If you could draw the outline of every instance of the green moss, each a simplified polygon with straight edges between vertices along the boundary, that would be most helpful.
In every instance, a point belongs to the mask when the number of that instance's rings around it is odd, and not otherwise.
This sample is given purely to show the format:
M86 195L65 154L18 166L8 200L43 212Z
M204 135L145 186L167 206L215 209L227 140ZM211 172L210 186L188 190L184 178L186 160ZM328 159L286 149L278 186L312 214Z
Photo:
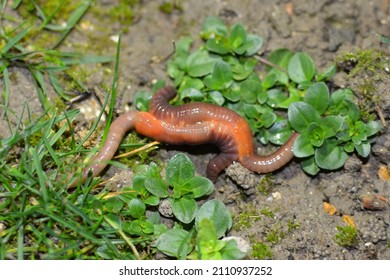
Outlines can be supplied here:
M274 218L275 214L274 215L274 211L271 210L267 207L262 209L261 208L260 213L266 217L270 218Z
M281 242L281 240L285 238L285 232L279 227L281 226L275 225L273 230L272 230L267 233L266 240L267 241L273 244L277 244L277 243Z
M373 108L377 107L380 102L380 97L377 91L377 83L383 80L385 75L389 75L384 70L390 57L387 53L378 50L370 49L363 50L357 49L353 52L347 52L337 57L336 61L339 67L343 68L348 74L348 79L353 80L354 82L354 90L358 97L358 102L361 112L363 120L372 120L376 118L373 113Z
M169 14L173 13L174 10L177 10L181 12L183 11L183 8L179 0L174 0L170 1L166 1L162 4L159 6L159 10L167 14Z
M252 250L251 254L254 259L260 260L271 259L272 257L272 252L269 246L266 244L262 242L256 242L252 243Z
M358 244L358 232L356 228L351 226L338 226L337 229L340 232L335 235L334 239L337 244L344 247L352 247Z
M270 174L265 174L261 179L257 188L260 193L264 195L267 195L272 191L273 187L272 175Z

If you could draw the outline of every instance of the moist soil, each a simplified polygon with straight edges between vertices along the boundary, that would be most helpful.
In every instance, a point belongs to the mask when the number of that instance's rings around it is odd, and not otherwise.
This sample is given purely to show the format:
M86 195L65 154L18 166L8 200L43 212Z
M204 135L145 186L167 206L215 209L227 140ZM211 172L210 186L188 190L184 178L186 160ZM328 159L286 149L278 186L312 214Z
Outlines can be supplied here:
M247 258L298 259L390 259L390 181L378 175L380 168L386 170L390 162L390 136L388 123L390 118L389 63L379 79L375 81L379 107L376 111L385 122L383 132L376 140L369 158L365 160L352 155L341 170L321 173L313 178L302 171L297 161L293 161L284 169L267 176L250 173L238 164L233 164L219 178L215 185L216 190L212 196L222 200L233 214L235 224L229 234L243 238L252 246L252 254ZM389 45L383 44L374 34L381 34L390 39L390 0L312 1L307 0L285 1L252 1L248 0L234 1L189 0L168 2L179 2L180 6L167 13L161 11L160 7L165 1L140 1L134 9L134 19L132 25L124 25L115 20L100 16L98 11L112 8L117 1L96 1L96 7L85 15L78 26L60 47L62 51L84 49L84 53L93 54L115 55L116 47L115 37L123 30L121 50L120 69L116 107L118 114L132 106L135 92L143 89L149 90L158 78L171 83L166 73L166 58L174 51L172 42L185 35L197 39L203 20L210 15L220 16L228 24L241 23L252 33L262 36L265 42L261 51L264 56L277 48L288 48L294 51L305 51L313 57L317 69L322 70L344 52L371 48L389 53ZM18 68L11 68L12 81L9 107L19 116L27 117L26 104L29 104L30 116L38 116L42 111L42 107L34 91L33 80L28 71ZM219 151L209 146L196 148L161 146L154 156L164 162L180 151L186 153L193 161L199 174L204 175L206 163ZM109 87L113 76L97 65L95 69L89 69L85 84L104 99L104 87ZM346 217L352 218L358 231L357 242L348 246L340 246L335 236L340 233L338 227L347 225ZM334 87L349 87L358 91L360 77L349 79L347 73L341 70L334 79ZM99 110L99 104L92 100L81 104L84 128L96 117L95 110ZM9 115L10 121L0 120L2 138L10 135L9 127L17 124L17 119ZM105 174L107 178L119 172L123 180L128 182L132 173L111 167ZM332 216L324 210L324 202L331 204L338 210ZM260 153L269 153L272 148L259 146ZM47 88L52 100L57 98L52 89ZM262 244L266 244L272 253L262 250Z

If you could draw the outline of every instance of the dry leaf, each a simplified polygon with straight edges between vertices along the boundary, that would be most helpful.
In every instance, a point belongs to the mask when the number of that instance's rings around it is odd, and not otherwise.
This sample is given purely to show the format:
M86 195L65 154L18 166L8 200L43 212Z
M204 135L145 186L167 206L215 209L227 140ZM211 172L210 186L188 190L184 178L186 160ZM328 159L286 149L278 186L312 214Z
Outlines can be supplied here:
M342 218L342 219L346 224L355 228L356 228L356 225L354 220L351 216L347 215L343 215Z
M323 204L324 211L330 215L334 215L337 214L338 211L337 211L336 207L329 203L325 202Z
M381 165L378 171L378 177L383 180L390 180L390 174L388 169L387 166L383 165Z

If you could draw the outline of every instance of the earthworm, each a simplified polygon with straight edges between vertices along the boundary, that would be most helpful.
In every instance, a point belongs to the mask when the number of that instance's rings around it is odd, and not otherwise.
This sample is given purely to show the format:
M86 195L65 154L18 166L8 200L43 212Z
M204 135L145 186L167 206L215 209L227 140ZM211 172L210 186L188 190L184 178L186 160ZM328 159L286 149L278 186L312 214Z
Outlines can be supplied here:
M208 143L214 144L220 149L220 154L210 160L205 173L209 179L215 182L220 172L234 161L238 161L245 167L254 172L261 173L270 173L280 168L289 162L293 157L292 146L298 134L294 132L287 142L275 152L267 156L259 156L254 151L251 129L245 119L230 109L211 104L197 102L176 106L169 105L169 101L176 96L175 88L167 86L154 93L149 106L149 112L129 112L119 117L111 124L106 141L101 150L92 160L92 162L83 173L83 177L81 181L85 180L89 172L92 172L92 176L96 176L102 171L113 156L126 132L132 129L145 136L164 143L177 145L179 144L196 145Z

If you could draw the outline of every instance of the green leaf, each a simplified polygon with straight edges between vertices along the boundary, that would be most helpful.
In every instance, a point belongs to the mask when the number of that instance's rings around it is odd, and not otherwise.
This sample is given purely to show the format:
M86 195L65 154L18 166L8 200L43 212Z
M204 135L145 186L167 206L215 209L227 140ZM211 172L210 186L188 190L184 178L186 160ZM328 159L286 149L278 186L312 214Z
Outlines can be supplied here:
M343 126L343 118L339 116L330 115L325 117L321 120L321 127L323 128L325 135L324 133L324 138L329 138L335 136L340 131Z
M320 169L316 163L314 157L315 156L313 156L306 159L305 159L300 163L303 171L310 175L314 176L315 175L320 171Z
M179 153L170 159L167 165L166 170L166 178L170 185L174 187L174 188L179 187L180 187L190 178L194 177L195 171L194 166L190 159L185 155L181 153Z
M380 124L376 121L370 121L366 124L365 129L365 130L367 137L368 137L372 136L378 133L382 128Z
M124 231L132 235L140 235L142 234L142 230L141 223L139 220L135 220L130 222L128 221L124 222L122 227Z
M280 104L287 100L287 96L279 89L275 88L267 91L268 98L267 99L267 103L270 107L275 108L280 108Z
M194 198L198 198L206 195L210 195L213 191L214 190L214 186L212 182L208 179L204 177L196 176L192 178L191 178L183 185L183 189L186 189L192 192Z
M371 151L371 145L368 141L365 142L361 142L363 143L359 144L360 145L354 144L356 150L359 155L360 156L365 158L368 157Z
M313 155L314 155L315 151L311 142L309 138L305 135L302 134L298 136L293 145L293 152L295 157L302 158L307 157Z
M196 227L199 228L199 222L205 218L209 219L214 224L216 231L217 237L221 237L231 228L232 224L232 220L231 216L229 212L221 201L217 200L209 200L200 207L195 217Z
M168 187L163 179L159 178L151 178L149 177L145 179L145 188L153 195L160 198L164 198L168 196L169 194Z
M144 91L137 91L134 98L135 101L134 102L137 109L137 110L144 111L148 111L149 109L149 105L152 94L150 92Z
M335 74L337 69L336 66L336 64L331 64L328 68L327 67L323 73L319 73L316 77L316 80L317 82L326 81L330 80Z
M253 73L254 68L257 63L256 59L250 58L246 59L243 61L231 56L232 57L229 56L226 60L226 62L230 65L234 80L239 81L246 79L249 75Z
M271 52L267 60L273 64L280 66L283 69L287 70L288 65L290 60L293 55L293 54L290 50L286 49L278 49L272 52ZM267 67L270 68L271 68L271 66Z
M331 141L327 140L328 141L324 141L324 143L320 148L316 149L315 154L315 160L317 165L321 168L329 170L335 170L343 166L348 156L342 147L336 145L335 141Z
M310 123L308 127L307 134L310 140L310 142L313 146L317 147L321 146L324 140L324 134L325 134L323 129L319 124L315 123Z
M303 52L296 52L291 58L288 64L287 70L290 77L293 81L299 84L305 82L311 81L313 78L315 71L314 65L313 61L310 56Z
M120 219L117 215L110 213L104 216L104 217L109 224L116 230L121 230L122 228L122 223Z
M185 88L180 94L180 99L183 100L186 98L188 98L192 101L199 101L204 99L205 95L199 90L195 88L189 87L190 88Z
M268 130L268 138L270 142L276 145L281 145L285 143L290 137L292 133L291 129L288 124L287 120L282 120L280 121L276 121Z
M231 86L225 91L223 91L223 96L228 100L232 102L237 102L239 101L241 97L240 90L240 86L238 83L234 82L233 82Z
M216 104L220 106L224 105L225 99L222 94L221 92L217 91L211 91L210 93L209 91L209 95L212 101Z
M239 260L245 257L246 253L240 250L236 241L232 239L233 240L226 240L228 241L222 240L226 242L225 245L221 251L223 261L224 260Z
M291 104L288 110L288 118L294 130L298 132L303 132L308 127L310 123L314 122L315 123L319 123L321 119L319 114L315 108L309 104L308 104L304 102L298 102Z
M175 257L179 259L185 259L187 255L191 252L192 248L190 244L192 234L182 229L175 228L167 231L160 235L160 236L156 241L156 246L159 251L169 256Z
M217 60L218 59L210 57L207 51L205 50L200 49L195 52L191 54L188 56L186 64L187 64L188 74L193 77L201 77L210 74Z
M145 199L142 201L147 205L155 206L159 205L160 201L160 198L156 196L150 195L152 196L149 196Z
M321 82L313 84L307 89L304 99L305 102L313 106L318 112L321 116L324 113L328 106L330 97L329 90L325 83Z
M209 16L204 20L201 31L201 36L203 39L207 39L211 37L227 36L228 29L224 22L218 17L213 16Z
M246 80L242 82L241 87L241 98L245 103L249 103L252 104L256 102L259 93L262 92L264 93L263 89L260 82L255 81L251 80ZM265 93L265 98L267 98L267 96Z
M229 87L232 82L232 73L230 67L227 63L222 61L218 61L218 62L214 64L214 67L212 73L204 78L204 83L209 89L214 90L221 90Z
M145 212L146 208L145 204L139 199L138 198L134 198L128 203L129 211L130 215L134 218L139 218L143 216Z
M175 217L180 221L186 224L192 222L195 217L196 212L198 207L195 200L191 198L183 197L181 197L181 198L173 200L171 206L172 204L172 210Z
M204 84L201 79L197 78L193 78L189 76L184 76L182 80L179 88L178 91L181 92L188 88L192 88L195 89L200 90L204 88Z
M247 34L245 44L244 42L245 55L247 56L251 56L257 54L261 48L263 44L263 38L254 34Z
M222 39L221 40L213 38L209 38L206 43L206 48L211 52L217 53L217 54L221 55L225 55L229 53L229 48L228 44L226 40Z
M238 48L243 44L246 39L246 32L244 28L241 24L235 24L232 29L230 33L229 39L229 43L230 45L234 50Z
M119 213L122 209L124 205L123 201L120 198L116 197L112 197L108 199L107 199L104 204L104 207L107 212L114 213Z

